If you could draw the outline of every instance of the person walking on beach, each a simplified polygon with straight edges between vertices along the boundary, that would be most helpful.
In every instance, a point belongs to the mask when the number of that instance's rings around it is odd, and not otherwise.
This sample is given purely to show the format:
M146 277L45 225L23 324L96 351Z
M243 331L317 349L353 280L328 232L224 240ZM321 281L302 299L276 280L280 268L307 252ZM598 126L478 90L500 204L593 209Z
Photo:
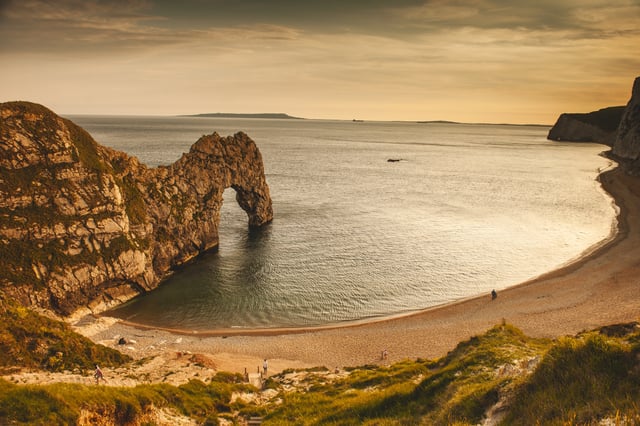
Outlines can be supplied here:
M265 377L267 376L268 364L268 362L266 358L265 357L263 364L263 373Z
M102 380L106 383L106 379L105 379L102 371L99 367L97 364L95 369L94 376L96 383L96 385L99 384L99 381Z

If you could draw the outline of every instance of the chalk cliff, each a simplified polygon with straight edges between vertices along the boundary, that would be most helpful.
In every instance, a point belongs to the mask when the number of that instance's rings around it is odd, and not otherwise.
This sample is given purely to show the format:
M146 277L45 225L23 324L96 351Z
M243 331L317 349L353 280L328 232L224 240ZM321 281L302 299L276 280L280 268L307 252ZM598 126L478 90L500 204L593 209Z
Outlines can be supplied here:
M625 109L624 106L611 107L588 113L562 113L548 134L548 139L558 141L581 142L596 142L612 146L616 138L616 131L620 122Z
M243 133L225 137L214 134L202 137L175 163L167 167L148 168L135 158L100 145L83 129L40 105L24 102L0 103L0 290L27 305L34 305L66 315L86 306L97 311L155 287L171 269L218 245L218 230L223 191L229 187L235 188L237 201L247 213L250 227L261 226L271 221L273 216L269 189L265 178L261 154L253 141Z
M636 162L640 159L640 77L637 77L634 82L631 97L627 105L619 126L616 139L612 150L613 154L619 157Z

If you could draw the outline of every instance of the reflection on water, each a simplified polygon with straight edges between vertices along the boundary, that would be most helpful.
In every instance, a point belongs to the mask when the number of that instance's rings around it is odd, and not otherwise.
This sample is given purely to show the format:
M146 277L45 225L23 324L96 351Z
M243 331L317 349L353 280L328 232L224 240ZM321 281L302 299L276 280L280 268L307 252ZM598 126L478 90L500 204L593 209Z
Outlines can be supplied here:
M241 129L256 141L262 153L274 206L274 221L264 229L248 230L246 214L236 204L233 189L225 191L218 251L206 254L174 273L158 289L115 310L112 314L150 325L181 328L262 327L314 325L410 311L512 285L564 263L607 235L615 212L593 179L607 161L597 155L603 147L591 144L563 144L545 140L547 128L403 123L359 123L303 120L257 120L166 118L74 117L102 143L128 152L153 165L173 163L202 133L231 134ZM388 158L403 158L401 162L388 162Z

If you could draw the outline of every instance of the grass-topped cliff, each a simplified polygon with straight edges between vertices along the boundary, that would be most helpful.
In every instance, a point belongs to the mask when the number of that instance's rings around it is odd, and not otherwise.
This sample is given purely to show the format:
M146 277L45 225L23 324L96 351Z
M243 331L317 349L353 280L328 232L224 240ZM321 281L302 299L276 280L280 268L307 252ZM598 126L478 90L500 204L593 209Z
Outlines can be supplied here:
M560 141L583 142L596 142L612 146L615 141L617 129L625 110L625 106L616 106L600 109L600 110L587 113L567 113L561 114L554 125L550 130L548 134L548 139Z
M121 365L131 360L130 357L110 348L101 345L97 345L87 338L75 332L65 323L46 317L6 299L0 292L0 372L6 374L18 369L37 369L51 371L92 371L97 364L107 367Z
M483 335L461 343L445 357L436 361L421 360L403 362L386 367L362 367L352 370L348 376L329 382L319 377L308 381L306 391L285 393L282 404L272 406L268 419L277 424L403 425L480 424L489 416L494 424L519 425L555 424L562 425L595 423L602 418L620 418L633 419L629 424L640 422L640 334L636 328L634 333L621 337L607 336L597 332L551 341L528 338L515 328L507 325L495 327Z
M165 167L148 168L133 157L100 145L85 130L43 106L28 102L0 102L0 290L27 306L35 306L67 316L84 307L98 311L156 287L172 269L217 246L222 195L226 187L234 187L239 205L247 212L250 226L263 226L271 221L273 213L261 155L255 143L243 132L226 138L215 134L201 137L176 163Z
M202 424L216 424L221 418L238 425L242 418L261 416L265 425L443 425L450 424L465 425L486 424L551 425L596 424L604 418L615 424L639 424L640 419L640 331L636 324L612 327L554 341L529 338L516 328L506 324L496 326L485 333L461 343L446 356L438 360L407 360L386 366L367 365L333 372L323 368L285 371L268 379L261 390L243 382L241 375L219 373L210 380L201 381L196 377L185 385L147 384L131 388L62 383L47 385L19 385L11 382L11 375L0 380L0 424L91 424L91 419L97 416L114 424L167 424L158 419L158 412L192 419ZM73 332L66 332L61 344L78 339ZM12 334L14 329L3 320L2 335ZM35 362L45 368L51 368L45 363Z
M140 385L133 388L98 386L59 383L45 386L22 386L0 379L0 424L35 425L109 424L122 425L157 424L158 410L165 410L171 414L175 413L191 419L199 424L212 425L218 424L218 414L244 408L244 403L229 404L233 392L258 391L251 386L241 383L241 375L218 374L208 384L195 380L180 386L173 386L165 384ZM160 424L173 424L170 419Z
M124 178L117 174L110 159L118 154L100 146L85 130L41 105L25 102L7 102L0 105L0 289L25 305L36 305L67 315L85 301L102 298L110 286L134 287L144 281L141 277L144 267L144 255L140 248L144 246L145 236L133 231L140 222L131 210L141 203L141 192L124 191Z

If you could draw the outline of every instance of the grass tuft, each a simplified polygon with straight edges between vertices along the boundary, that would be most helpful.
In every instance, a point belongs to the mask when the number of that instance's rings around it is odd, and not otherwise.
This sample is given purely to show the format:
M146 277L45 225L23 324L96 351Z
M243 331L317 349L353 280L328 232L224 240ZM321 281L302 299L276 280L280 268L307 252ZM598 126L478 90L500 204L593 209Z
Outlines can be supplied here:
M367 365L348 369L345 375L333 375L325 369L295 370L300 385L296 388L289 387L291 370L269 378L269 394L277 394L270 400L259 404L230 399L234 393L256 393L257 389L245 383L239 374L219 373L208 382L193 380L181 386L160 384L123 388L58 383L45 386L18 386L0 379L0 424L74 424L84 409L103 414L117 424L135 423L149 407L166 407L191 418L201 424L216 424L220 418L233 419L254 416L264 417L264 425L473 425L482 423L490 409L500 402L507 414L500 424L537 425L596 424L605 418L611 424L640 424L640 333L637 326L618 325L611 329L596 331L554 341L530 338L509 324L501 324L460 344L440 360L407 360L388 366ZM4 303L4 323L34 324L40 321L30 310ZM54 328L44 320L40 325L40 339L50 339Z
M17 368L25 368L42 369L50 371L58 371L79 369L83 371L90 371L98 364L108 367L121 365L129 361L130 357L110 348L96 344L87 338L73 331L66 323L45 317L29 309L3 299L0 294L0 370L6 371Z
M576 338L565 338L560 340L549 352L531 378L520 387L514 400L507 422L518 420L525 424L562 424L566 422L573 424L587 423L594 419L626 413L631 417L640 415L638 401L640 401L640 345L637 340L638 331L629 340L610 338L594 333L589 333Z

